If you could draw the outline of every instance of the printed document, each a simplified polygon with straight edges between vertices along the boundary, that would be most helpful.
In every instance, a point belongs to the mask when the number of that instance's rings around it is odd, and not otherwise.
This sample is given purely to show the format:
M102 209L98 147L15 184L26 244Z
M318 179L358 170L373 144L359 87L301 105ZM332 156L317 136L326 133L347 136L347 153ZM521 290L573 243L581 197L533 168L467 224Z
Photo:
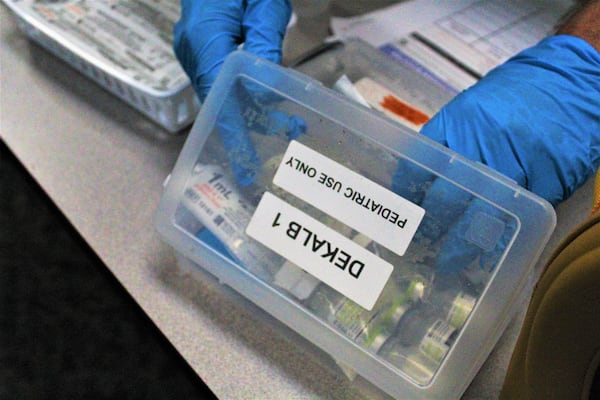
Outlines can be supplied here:
M465 0L461 1L437 0L412 0L356 17L348 18L334 18L332 26L335 36L340 38L359 37L388 54L397 61L435 77L459 92L470 86L493 68L523 49L534 45L553 31L563 15L576 3L571 0L535 0L531 1L509 0Z

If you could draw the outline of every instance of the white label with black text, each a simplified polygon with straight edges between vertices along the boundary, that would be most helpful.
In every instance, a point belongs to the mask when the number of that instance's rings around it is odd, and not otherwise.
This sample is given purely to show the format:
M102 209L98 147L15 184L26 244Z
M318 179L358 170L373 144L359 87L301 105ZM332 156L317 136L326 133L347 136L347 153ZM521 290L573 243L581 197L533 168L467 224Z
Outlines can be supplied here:
M425 213L424 209L374 182L296 141L291 141L273 180L275 184L317 208L325 212L394 252L400 255L404 254L414 235Z
M371 310L392 273L393 266L356 243L303 212L270 193L265 192L246 229L248 235L287 259L350 299L366 309Z

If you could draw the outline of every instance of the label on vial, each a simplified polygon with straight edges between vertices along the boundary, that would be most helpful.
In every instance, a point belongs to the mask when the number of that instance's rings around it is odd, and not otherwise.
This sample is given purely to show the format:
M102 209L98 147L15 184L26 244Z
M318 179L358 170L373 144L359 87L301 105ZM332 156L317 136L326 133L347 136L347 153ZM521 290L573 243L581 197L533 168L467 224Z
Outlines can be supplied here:
M292 140L274 177L273 183L367 236L399 255L403 255L411 241L425 213L424 209L387 189L304 145Z
M393 266L353 241L270 193L265 192L246 229L246 233L253 238L306 271L361 306L368 310L372 309L392 273Z

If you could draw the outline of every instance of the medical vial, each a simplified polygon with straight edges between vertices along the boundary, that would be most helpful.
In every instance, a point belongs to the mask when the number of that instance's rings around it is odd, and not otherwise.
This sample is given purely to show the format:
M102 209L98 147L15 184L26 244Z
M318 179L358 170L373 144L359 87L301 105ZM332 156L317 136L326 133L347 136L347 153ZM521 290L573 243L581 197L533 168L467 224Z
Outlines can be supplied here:
M476 304L476 297L468 293L460 287L454 287L454 288L442 290L433 290L431 294L426 301L431 308L435 309L439 318L443 319L456 329L461 329L472 312Z
M405 372L420 383L428 382L437 370L455 342L458 332L445 318L440 318L439 310L426 303L420 303L405 314L398 325L398 330L382 349L380 353L382 357Z
M182 195L182 205L223 243L231 255L239 261L244 268L266 281L272 280L273 275L277 272L285 260L248 236L245 232L246 227L250 221L255 207L243 198L229 179L223 169L216 165L197 164L194 168Z
M423 282L413 281L406 281L399 285L391 279L384 289L374 307L370 310L365 309L325 284L321 284L307 301L308 308L343 334L373 353L377 353L394 331L405 313L416 303L420 301L423 290Z

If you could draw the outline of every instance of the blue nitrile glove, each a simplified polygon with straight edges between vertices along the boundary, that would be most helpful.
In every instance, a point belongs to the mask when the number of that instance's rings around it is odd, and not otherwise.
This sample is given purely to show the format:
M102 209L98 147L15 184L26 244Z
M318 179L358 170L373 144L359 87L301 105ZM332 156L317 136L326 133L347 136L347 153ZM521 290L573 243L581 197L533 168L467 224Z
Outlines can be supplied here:
M490 72L476 84L456 97L422 128L421 133L471 159L488 165L555 205L566 198L592 175L600 163L600 54L587 42L574 36L558 35L549 37L533 47L525 50ZM429 229L432 241L447 233L437 262L439 271L450 272L465 267L478 256L484 265L489 258L501 254L510 235L500 238L494 249L487 252L476 246L461 246L469 218L481 204L463 197L462 193L452 193L442 179L433 181L422 172L410 171L410 166L399 164L395 182L395 191L417 202L444 205L434 217L433 229ZM413 173L415 182L430 182L431 186L419 194L407 193L401 180Z
M275 63L280 63L282 54L282 42L291 14L291 7L288 0L181 0L181 17L174 27L174 51L183 68L189 77L201 101L205 99L227 55L237 49L243 42L243 49Z
M200 100L204 102L226 57L243 43L243 49L275 63L279 63L281 59L283 37L291 14L291 7L288 0L181 0L181 17L174 28L174 51L183 68L189 77ZM265 115L265 106L276 100L267 98L258 85L253 86L248 83L241 88L237 98L228 98L223 106L224 115L220 119L217 128L237 182L245 186L252 184L260 164L247 129L270 135L279 133L284 130L291 140L306 130L306 125L300 118L286 115L276 111L266 110L266 122L261 126L248 126L247 122L242 114L250 109L258 115Z
M296 139L307 130L306 122L298 116L288 114L270 106L281 100L275 93L265 91L263 87L251 81L238 81L234 88L235 95L228 95L221 109L222 115L219 116L216 128L227 155L232 172L238 184L242 186L248 186L253 183L262 166L253 144L252 139L248 133L249 129L263 135L276 136L288 140Z

